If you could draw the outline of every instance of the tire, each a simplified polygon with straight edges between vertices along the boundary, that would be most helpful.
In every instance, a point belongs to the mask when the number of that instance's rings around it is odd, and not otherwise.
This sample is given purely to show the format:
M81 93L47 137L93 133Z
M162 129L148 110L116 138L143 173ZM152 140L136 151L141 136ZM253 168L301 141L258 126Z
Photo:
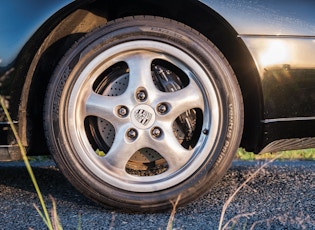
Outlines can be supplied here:
M155 211L172 207L171 202L181 196L179 206L192 201L209 189L227 170L239 145L243 127L243 107L241 93L235 76L227 61L221 53L211 42L194 30L182 24L165 18L139 16L112 21L81 39L66 53L53 74L45 100L44 124L46 137L53 156L59 168L71 183L86 196L103 205L120 209L142 211Z

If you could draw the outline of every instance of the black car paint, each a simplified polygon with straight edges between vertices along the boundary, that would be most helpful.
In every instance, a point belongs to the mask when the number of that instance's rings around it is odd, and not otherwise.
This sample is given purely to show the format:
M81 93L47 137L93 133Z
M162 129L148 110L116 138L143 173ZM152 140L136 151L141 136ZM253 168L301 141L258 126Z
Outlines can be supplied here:
M315 136L313 129L315 125L315 110L313 106L315 101L315 18L313 14L315 7L315 1L264 1L260 0L252 1L205 0L203 1L188 1L187 5L194 4L205 12L210 9L220 17L223 23L227 25L236 32L237 36L246 46L256 66L256 70L260 80L258 84L257 95L261 95L255 102L260 110L260 115L255 118L245 117L246 120L256 119L248 124L257 126L258 140L254 143L246 144L252 150L259 151L273 141L291 138L307 138ZM2 25L0 29L0 94L6 97L13 119L21 123L20 128L25 145L27 143L26 130L24 130L27 113L24 97L26 94L22 91L29 88L23 86L30 83L26 77L28 69L42 42L59 22L73 11L95 1L75 1L67 0L41 1L35 0L23 1L14 0L3 3L0 12L0 21ZM284 62L270 63L261 61L260 56L266 48L271 47L274 41L285 42L286 47L294 48ZM7 146L6 140L7 131L0 131L1 139L0 145ZM175 1L162 1L157 3L157 7L167 3L177 5ZM113 1L106 1L107 5L118 4ZM1 122L3 127L8 126L2 118ZM168 16L166 11L158 16ZM179 10L170 17L175 18ZM291 148L290 145L283 148ZM139 3L143 1L133 1ZM198 20L198 16L193 17ZM207 27L206 23L203 27ZM290 55L294 53L294 57Z

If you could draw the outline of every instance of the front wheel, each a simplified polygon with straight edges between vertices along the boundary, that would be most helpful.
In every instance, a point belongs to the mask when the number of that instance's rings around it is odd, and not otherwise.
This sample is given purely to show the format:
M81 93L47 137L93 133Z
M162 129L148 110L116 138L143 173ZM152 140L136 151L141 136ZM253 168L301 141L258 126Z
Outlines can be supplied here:
M54 158L63 173L74 186L88 197L102 204L122 209L137 210L160 210L171 206L170 201L181 195L180 205L191 201L209 189L226 171L232 160L240 141L243 125L243 111L241 94L234 73L220 51L207 39L189 27L168 19L152 17L134 17L113 21L86 36L67 52L54 73L47 93L45 107L45 133Z

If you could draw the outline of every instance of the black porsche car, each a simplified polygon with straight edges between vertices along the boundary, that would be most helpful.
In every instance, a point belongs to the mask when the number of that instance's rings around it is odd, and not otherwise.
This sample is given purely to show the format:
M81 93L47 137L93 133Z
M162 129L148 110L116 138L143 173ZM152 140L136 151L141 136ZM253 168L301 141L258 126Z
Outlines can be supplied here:
M171 207L171 201L181 196L180 202L181 206L201 195L223 176L240 146L255 153L315 147L315 1L259 0L252 1L238 0L158 0L46 0L2 1L0 11L0 93L13 118L23 144L31 155L50 152L63 174L75 187L89 198L106 206L131 210L159 210ZM0 159L4 161L21 159L18 148L2 110L0 110Z

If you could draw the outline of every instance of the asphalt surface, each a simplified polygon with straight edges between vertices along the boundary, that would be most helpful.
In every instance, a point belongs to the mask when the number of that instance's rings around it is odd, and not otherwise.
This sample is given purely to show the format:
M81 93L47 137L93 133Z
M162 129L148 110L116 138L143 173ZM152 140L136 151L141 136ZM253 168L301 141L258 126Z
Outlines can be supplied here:
M315 161L273 162L259 173L255 179L248 183L246 187L239 192L226 211L224 223L231 221L226 229L315 229ZM69 184L51 161L32 163L34 171L48 207L51 208L51 203L48 197L50 193L56 200L58 212L64 229L79 229L78 225L83 229L166 229L171 211L151 214L123 213L113 210L107 210L91 202L80 194ZM43 222L33 206L39 204L35 191L22 162L11 162L9 163L0 163L0 229L46 229ZM223 204L228 198L263 162L247 162L235 161L223 179L205 195L187 206L178 208L173 224L173 229L218 229L219 221Z

